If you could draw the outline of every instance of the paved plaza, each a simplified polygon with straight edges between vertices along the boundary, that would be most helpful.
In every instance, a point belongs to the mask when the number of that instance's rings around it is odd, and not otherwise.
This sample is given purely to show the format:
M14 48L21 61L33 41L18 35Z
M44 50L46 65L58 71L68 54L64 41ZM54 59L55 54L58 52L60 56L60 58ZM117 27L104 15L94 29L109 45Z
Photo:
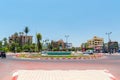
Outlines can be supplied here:
M115 78L111 73L110 75L109 71L105 70L20 70L15 73L14 74L13 79L11 80L115 80Z
M109 72L115 76L117 80L119 80L120 78L120 69L119 71L120 63L120 55L106 55L99 59L87 60L27 60L27 59L25 60L13 58L14 57L10 55L5 59L0 59L0 70L1 74L0 75L0 80L11 80L12 78L13 73L19 70L64 70L62 71L69 70L109 70Z

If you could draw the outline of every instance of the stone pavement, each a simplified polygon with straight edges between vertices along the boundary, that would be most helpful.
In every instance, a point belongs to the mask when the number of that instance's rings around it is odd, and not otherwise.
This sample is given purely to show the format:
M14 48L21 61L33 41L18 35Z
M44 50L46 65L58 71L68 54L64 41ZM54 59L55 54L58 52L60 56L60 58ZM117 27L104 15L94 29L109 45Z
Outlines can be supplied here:
M105 70L21 70L17 71L15 74L14 72L13 79L11 80L116 80L114 76L109 73L109 71Z
M6 59L1 59L0 57L0 72L1 72L0 76L0 80L12 80L11 77L14 71L23 70L87 70L85 69L92 70L104 70L106 69L110 71L110 73L112 73L116 78L116 80L119 80L120 78L120 72L119 70L120 66L119 62L120 64L120 55L109 55L104 58L100 59L84 60L28 60L18 59L14 59L10 54L8 57L8 54Z

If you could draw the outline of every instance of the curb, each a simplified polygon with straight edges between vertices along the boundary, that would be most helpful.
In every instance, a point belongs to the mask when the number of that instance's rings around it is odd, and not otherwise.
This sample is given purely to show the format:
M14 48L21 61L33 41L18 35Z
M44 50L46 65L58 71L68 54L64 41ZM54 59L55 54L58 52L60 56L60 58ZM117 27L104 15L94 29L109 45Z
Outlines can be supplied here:
M100 53L96 55L92 55L84 57L76 57L68 58L64 57L58 58L49 57L41 58L19 58L18 55L18 54L13 57L16 58L23 59L34 60L89 60L96 59L100 58L104 56L102 53Z
M103 71L106 72L106 73L109 77L111 80L116 80L115 76L114 76L107 70Z
M18 76L18 72L14 72L16 73L13 73L12 78L12 80L17 80Z

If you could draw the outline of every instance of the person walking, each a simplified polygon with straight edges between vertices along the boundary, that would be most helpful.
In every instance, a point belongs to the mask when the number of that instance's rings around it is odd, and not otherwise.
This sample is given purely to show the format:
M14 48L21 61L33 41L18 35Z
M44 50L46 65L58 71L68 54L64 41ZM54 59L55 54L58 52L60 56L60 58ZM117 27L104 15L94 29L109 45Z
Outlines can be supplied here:
M6 58L6 54L3 50L1 53L1 58Z

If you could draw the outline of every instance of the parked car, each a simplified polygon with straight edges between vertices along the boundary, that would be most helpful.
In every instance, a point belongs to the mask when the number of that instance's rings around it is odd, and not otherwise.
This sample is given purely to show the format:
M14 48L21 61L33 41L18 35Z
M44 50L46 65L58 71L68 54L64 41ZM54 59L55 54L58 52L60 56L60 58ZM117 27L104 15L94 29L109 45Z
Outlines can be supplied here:
M93 50L85 50L87 51L83 52L83 54L87 54L92 55L94 53Z
M118 50L118 53L120 53L120 50Z
M4 51L0 51L0 57L2 58L6 58L6 53Z

